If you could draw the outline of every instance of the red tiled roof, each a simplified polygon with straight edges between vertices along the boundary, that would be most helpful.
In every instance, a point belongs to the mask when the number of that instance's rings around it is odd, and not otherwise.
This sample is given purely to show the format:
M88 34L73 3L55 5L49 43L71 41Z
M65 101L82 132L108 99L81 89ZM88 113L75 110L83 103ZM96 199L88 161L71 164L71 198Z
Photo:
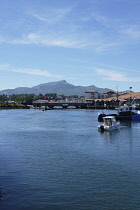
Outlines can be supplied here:
M130 99L131 96L131 99L140 99L140 92L135 92L137 93L132 92L130 93L124 94L120 96L118 96L118 100L123 101ZM100 101L104 100L105 101L117 100L117 97L109 97L111 98L100 99L96 99L96 101L99 100Z
M93 90L87 90L89 91L85 91L85 93L95 93L93 92L98 93L97 91Z

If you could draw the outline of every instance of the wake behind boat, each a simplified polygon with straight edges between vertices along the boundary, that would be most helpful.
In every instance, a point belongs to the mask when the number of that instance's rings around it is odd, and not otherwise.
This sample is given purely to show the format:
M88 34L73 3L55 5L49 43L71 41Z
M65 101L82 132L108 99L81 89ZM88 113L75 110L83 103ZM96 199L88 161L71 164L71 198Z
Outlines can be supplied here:
M103 124L99 125L98 128L99 130L104 131L109 131L118 129L120 124L121 123L117 122L114 116L105 116L107 117L103 117Z

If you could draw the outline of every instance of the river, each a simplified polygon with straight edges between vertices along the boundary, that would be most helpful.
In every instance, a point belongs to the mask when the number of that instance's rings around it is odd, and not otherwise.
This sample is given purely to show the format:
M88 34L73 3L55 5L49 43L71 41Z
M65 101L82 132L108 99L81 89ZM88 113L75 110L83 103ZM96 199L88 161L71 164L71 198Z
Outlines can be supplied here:
M99 110L67 109L60 109L58 110L49 110L45 111L37 110L0 110L0 209L9 210L39 209L50 210L101 210L140 209L140 123L131 123L127 122L120 125L122 126L119 130L100 133L97 128L99 123L97 119ZM115 110L105 111L113 113Z

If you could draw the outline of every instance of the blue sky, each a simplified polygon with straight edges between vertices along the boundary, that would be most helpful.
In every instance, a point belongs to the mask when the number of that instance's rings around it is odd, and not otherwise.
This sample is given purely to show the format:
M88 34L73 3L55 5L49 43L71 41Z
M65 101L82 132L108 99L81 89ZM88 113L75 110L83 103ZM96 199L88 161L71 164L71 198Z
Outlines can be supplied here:
M93 85L104 88L109 88L120 91L127 90L131 87L133 91L140 92L140 72L139 70L140 64L139 60L140 56L140 0L48 0L1 0L0 5L0 90L19 87L31 87L39 84L63 80L74 85L88 86Z

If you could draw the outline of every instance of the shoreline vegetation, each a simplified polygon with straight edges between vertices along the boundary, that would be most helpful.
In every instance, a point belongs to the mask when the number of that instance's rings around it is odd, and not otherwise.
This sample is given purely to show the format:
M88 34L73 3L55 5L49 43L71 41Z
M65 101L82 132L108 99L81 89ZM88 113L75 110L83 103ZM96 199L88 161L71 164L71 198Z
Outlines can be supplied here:
M6 102L4 103L0 103L0 109L30 109L30 107L19 103L10 103Z

